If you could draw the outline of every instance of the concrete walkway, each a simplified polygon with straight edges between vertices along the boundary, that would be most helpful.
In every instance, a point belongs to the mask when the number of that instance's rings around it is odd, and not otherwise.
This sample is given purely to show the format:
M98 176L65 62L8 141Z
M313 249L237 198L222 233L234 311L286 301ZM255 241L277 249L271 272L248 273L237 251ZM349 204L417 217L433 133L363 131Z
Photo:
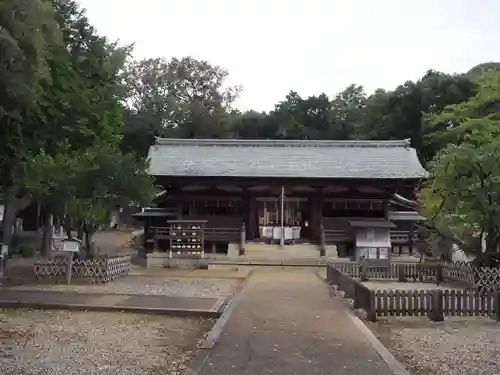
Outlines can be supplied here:
M243 375L257 374L292 375L348 375L389 375L393 373L344 310L343 306L329 295L328 287L315 275L313 270L258 270L251 276L217 342L201 370L200 375L218 374Z
M225 300L224 298L175 297L167 296L132 295L124 294L101 294L58 292L18 291L17 290L0 290L0 308L22 308L76 310L111 311L124 311L142 313L153 313L165 315L188 316L219 317L220 309Z

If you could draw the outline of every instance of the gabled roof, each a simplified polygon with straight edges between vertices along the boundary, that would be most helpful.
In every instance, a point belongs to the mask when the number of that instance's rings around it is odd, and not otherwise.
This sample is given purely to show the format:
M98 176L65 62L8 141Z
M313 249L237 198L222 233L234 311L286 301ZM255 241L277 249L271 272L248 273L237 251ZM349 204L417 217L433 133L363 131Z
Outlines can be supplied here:
M418 203L416 201L408 199L398 194L393 194L392 198L390 198L389 203L396 206L407 208L415 209L418 207Z
M396 141L341 141L319 140L258 140L172 139L158 138L149 151L150 165L149 174L157 176L252 177L303 178L418 179L426 178L427 173L423 168L414 149L410 147L408 140Z

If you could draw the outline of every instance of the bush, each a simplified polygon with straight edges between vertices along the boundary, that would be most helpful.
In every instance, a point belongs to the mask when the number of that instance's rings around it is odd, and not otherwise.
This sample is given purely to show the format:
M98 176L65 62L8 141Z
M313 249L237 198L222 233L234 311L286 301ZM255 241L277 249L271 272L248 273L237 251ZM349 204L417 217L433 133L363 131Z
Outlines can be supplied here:
M36 251L35 247L31 244L26 244L20 243L17 248L17 252L24 258L30 258L36 255Z

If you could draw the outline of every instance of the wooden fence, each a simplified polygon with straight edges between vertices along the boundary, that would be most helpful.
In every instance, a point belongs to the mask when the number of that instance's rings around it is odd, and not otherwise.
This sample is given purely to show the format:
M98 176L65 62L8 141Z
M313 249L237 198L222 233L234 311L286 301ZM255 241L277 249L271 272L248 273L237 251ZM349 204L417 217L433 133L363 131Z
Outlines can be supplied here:
M475 268L470 263L464 262L442 262L434 264L402 263L392 263L387 267L380 267L368 266L364 273L365 279L409 281L444 283L457 287L472 291L484 291L495 292L500 290L500 269L487 267ZM345 274L353 278L362 278L362 269L359 263L331 263L330 265Z
M500 292L485 289L472 291L468 290L380 290L374 291L369 289L353 278L330 265L327 268L327 280L330 284L335 285L344 292L344 296L354 301L354 308L364 309L367 313L367 318L372 321L376 320L378 316L427 316L431 319L437 321L443 320L445 316L495 316L496 320L500 321Z
M126 276L129 273L131 265L131 256L121 256L115 257L92 259L77 259L73 261L72 270L72 277L94 283L107 283L120 277ZM67 257L56 257L52 259L42 259L37 261L33 264L33 268L35 275L38 280L54 280L56 281L65 277L68 263Z
M438 265L432 265L412 263L401 263L392 263L388 266L366 266L365 277L369 279L386 280L397 280L404 281L408 280L419 281L430 281L435 282L438 272ZM361 278L362 268L359 263L330 263L329 265L349 276L355 278Z
M477 291L455 290L378 290L374 292L374 304L377 316L425 316L434 310L438 316L487 316L494 315L495 311L497 292L492 293L488 291L482 292Z

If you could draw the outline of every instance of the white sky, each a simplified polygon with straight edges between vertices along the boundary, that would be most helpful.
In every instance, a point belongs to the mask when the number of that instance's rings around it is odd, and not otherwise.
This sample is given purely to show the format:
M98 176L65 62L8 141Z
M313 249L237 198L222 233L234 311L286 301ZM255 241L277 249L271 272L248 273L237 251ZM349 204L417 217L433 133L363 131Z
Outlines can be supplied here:
M230 84L242 84L243 92L236 104L240 109L271 110L292 89L304 96L325 93L332 96L352 83L362 84L369 94L378 87L392 89L406 80L416 80L429 69L451 72L462 72L481 62L500 61L500 22L500 3L493 0L287 0L76 0L84 7L91 22L102 34L127 44L135 43L135 54L137 58L164 56L168 58L190 56L222 66L230 72Z

